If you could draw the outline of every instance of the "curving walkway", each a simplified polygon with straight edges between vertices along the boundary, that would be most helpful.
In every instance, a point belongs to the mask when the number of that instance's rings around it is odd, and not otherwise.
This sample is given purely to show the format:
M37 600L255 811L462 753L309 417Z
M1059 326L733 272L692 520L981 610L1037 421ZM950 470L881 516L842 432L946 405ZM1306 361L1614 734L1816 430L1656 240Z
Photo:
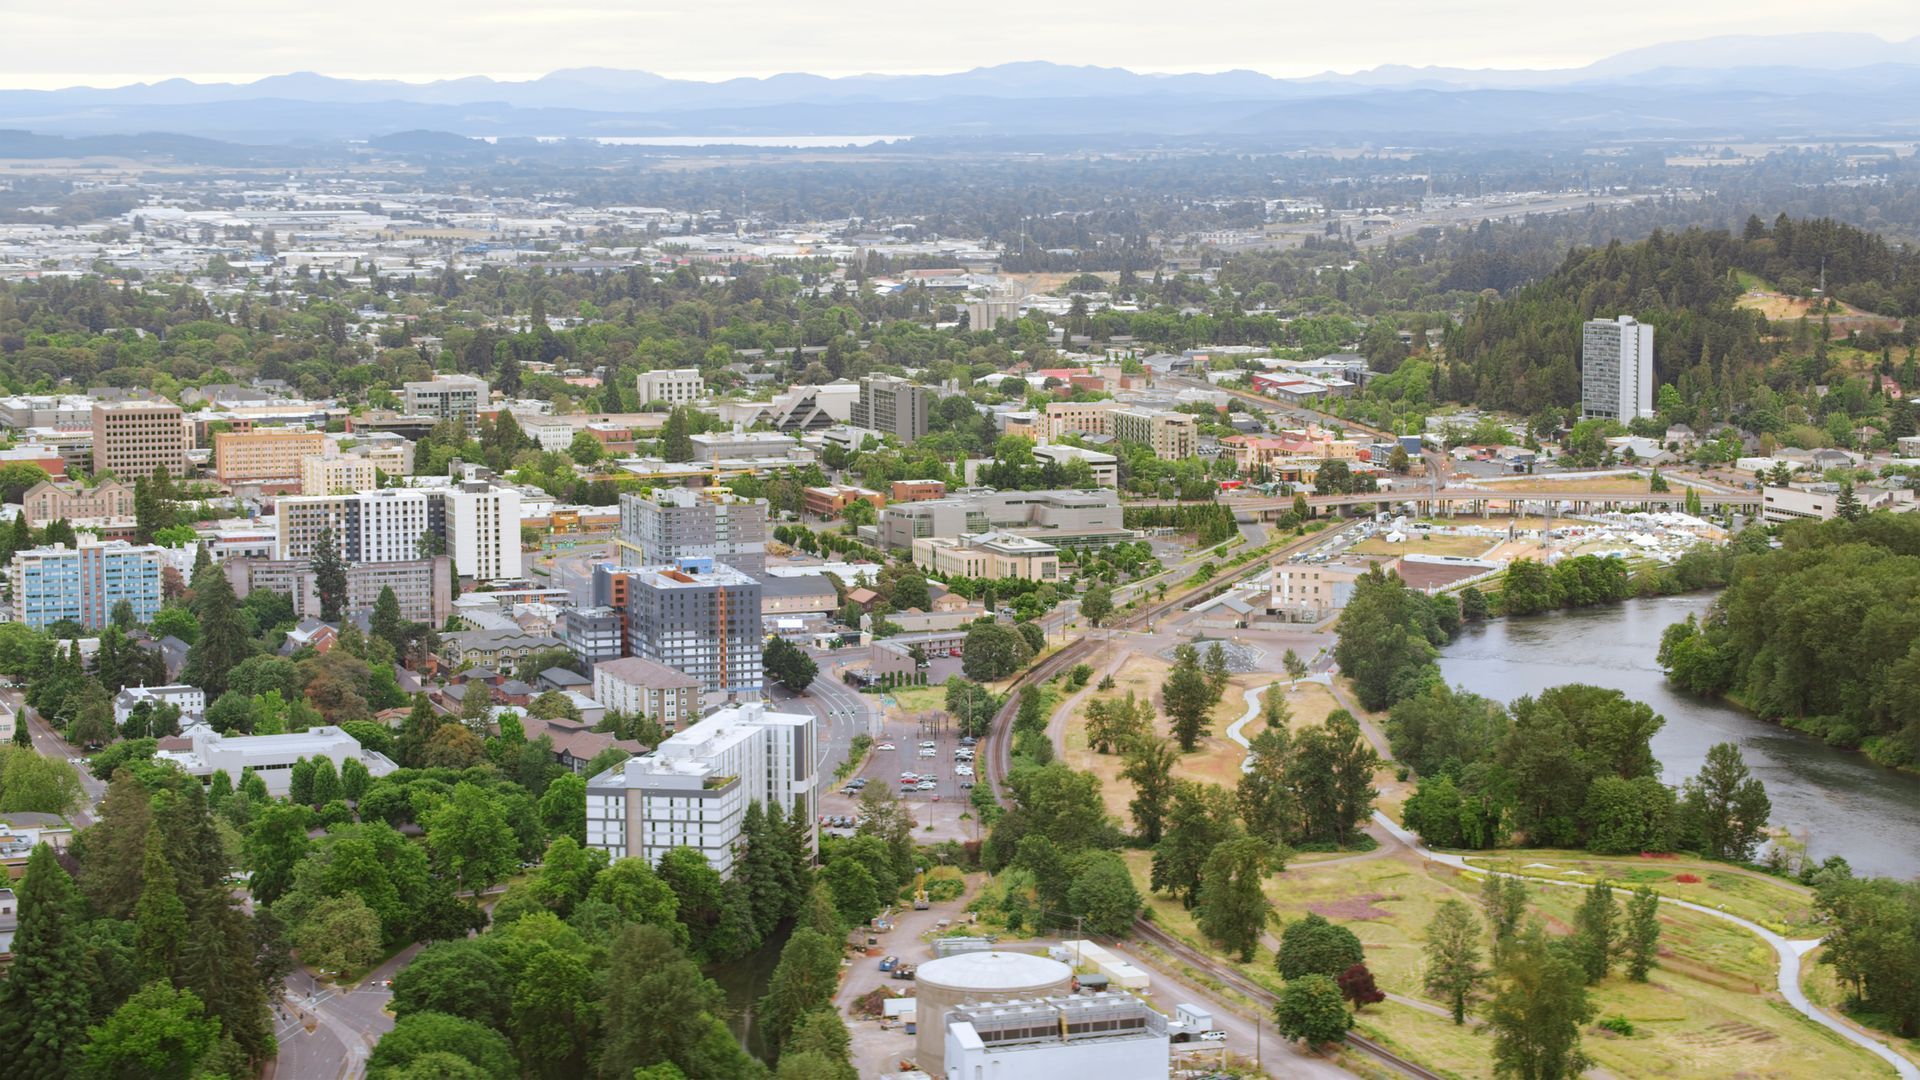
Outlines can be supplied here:
M1771 947L1779 959L1777 989L1794 1010L1886 1061L1903 1080L1920 1080L1920 1066L1879 1040L1828 1013L1808 999L1800 986L1801 958L1820 944L1821 939L1789 939L1751 921L1708 906L1662 895L1659 901L1732 923L1759 937ZM1485 867L1470 866L1462 856L1432 851L1421 844L1417 837L1380 811L1373 811L1373 824L1421 858L1465 871L1500 874ZM1238 731L1257 711L1258 694L1248 690L1249 712L1227 731L1229 736L1244 746L1248 744ZM1388 754L1384 736L1365 720L1360 723L1384 759ZM1343 707L1352 708L1328 673L1308 677L1326 684ZM1535 883L1576 888L1589 888L1586 884L1511 874Z
M1808 1000L1800 986L1801 957L1820 944L1820 939L1789 939L1751 921L1705 905L1660 895L1661 902L1730 922L1761 938L1773 949L1779 959L1778 988L1783 997L1799 1012L1851 1042L1868 1050L1889 1063L1903 1080L1920 1080L1920 1067L1882 1042L1832 1016ZM1379 811L1374 811L1373 820L1422 858L1458 869L1509 876L1483 867L1470 866L1462 856L1432 851L1421 845L1416 837ZM1513 874L1528 882L1574 888L1591 888L1588 884L1539 878Z

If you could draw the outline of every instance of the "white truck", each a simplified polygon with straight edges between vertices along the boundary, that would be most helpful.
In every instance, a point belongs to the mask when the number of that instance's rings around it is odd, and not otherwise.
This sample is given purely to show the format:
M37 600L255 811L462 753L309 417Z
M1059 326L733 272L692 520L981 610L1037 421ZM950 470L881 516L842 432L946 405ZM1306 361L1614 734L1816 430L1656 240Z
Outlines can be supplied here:
M1166 1026L1171 1043L1177 1044L1189 1042L1220 1042L1226 1040L1226 1033L1215 1028L1210 1011L1194 1004L1182 1003L1175 1006L1175 1014L1168 1021Z

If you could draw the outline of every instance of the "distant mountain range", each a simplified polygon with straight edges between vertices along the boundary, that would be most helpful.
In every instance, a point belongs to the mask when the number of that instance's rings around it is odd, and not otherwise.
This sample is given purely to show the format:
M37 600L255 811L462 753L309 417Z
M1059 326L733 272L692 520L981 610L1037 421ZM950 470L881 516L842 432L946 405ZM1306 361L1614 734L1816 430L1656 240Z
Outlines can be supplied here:
M1338 136L1409 141L1551 133L1579 136L1647 134L1739 136L1920 134L1920 39L1895 43L1865 34L1823 33L1715 38L1634 49L1578 69L1535 71L1386 66L1356 73L1280 79L1253 72L1159 75L1110 68L1022 62L941 75L778 76L702 82L607 68L566 69L526 82L474 77L423 83L346 79L301 72L239 84L173 80L108 88L0 91L0 127L66 137L157 132L268 144L367 139L418 129L481 137L904 135L958 136L1123 135L1241 138Z

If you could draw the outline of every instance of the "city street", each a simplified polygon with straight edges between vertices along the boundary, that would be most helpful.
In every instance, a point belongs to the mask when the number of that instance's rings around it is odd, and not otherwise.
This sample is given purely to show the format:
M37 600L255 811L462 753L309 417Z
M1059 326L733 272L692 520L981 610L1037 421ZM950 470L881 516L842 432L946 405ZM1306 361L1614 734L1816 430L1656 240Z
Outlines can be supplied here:
M347 1080L364 1075L369 1054L382 1035L394 1027L394 1019L385 1011L392 995L384 984L415 957L422 946L414 945L403 950L352 987L344 990L321 984L303 968L295 971L286 978L282 1001L276 1004L280 1053L269 1074L271 1080Z
M24 704L22 691L17 690L0 691L0 707L14 714L17 722L23 715L27 718L28 730L34 750L41 756L67 762L82 755ZM85 805L71 816L76 828L83 828L93 823L94 819L92 814L105 794L107 784L95 778L84 766L75 766L85 793Z

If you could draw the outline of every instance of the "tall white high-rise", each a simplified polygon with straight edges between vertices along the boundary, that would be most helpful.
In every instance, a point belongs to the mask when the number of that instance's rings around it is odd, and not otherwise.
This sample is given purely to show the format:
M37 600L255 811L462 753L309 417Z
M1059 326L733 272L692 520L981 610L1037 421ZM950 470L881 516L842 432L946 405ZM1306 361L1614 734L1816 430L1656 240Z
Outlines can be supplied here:
M1631 316L1623 315L1614 320L1596 319L1584 323L1582 355L1582 417L1607 418L1624 422L1653 415L1654 367L1654 327L1639 323Z

